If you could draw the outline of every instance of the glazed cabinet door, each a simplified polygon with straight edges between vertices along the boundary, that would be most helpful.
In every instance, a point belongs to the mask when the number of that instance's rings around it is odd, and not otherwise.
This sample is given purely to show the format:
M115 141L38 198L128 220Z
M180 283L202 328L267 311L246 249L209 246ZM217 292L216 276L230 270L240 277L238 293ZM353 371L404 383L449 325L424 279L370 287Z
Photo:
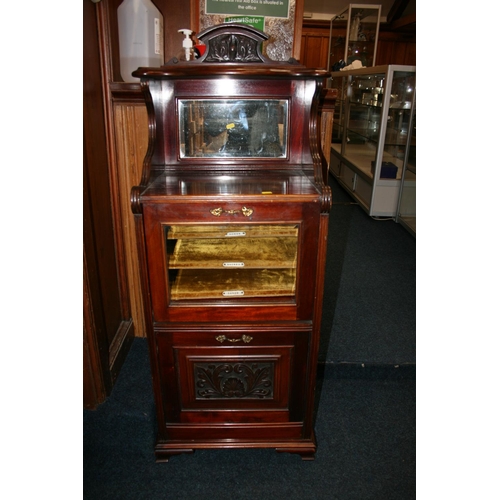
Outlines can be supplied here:
M156 322L180 322L278 320L311 320L315 289L315 280L310 278L316 275L319 208L317 203L292 203L260 204L228 202L185 206L146 205L144 212L148 254L149 279L151 283L154 318Z

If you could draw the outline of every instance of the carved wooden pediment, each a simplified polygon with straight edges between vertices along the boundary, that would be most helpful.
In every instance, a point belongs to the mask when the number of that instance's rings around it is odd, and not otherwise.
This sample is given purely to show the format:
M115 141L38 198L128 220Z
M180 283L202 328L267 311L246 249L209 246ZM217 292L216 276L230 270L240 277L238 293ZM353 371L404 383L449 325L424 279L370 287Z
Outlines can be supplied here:
M198 62L225 63L265 63L271 61L261 53L261 44L268 39L267 35L261 31L247 25L239 23L225 23L207 28L197 36L207 47L205 52Z

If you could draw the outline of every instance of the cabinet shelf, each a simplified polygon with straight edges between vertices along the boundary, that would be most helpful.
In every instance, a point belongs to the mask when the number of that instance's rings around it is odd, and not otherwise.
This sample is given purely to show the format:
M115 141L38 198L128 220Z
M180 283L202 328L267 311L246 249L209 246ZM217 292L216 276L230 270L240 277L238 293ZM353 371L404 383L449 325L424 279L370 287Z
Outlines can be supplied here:
M211 238L252 237L256 238L259 237L297 237L299 228L295 225L232 225L229 228L228 225L188 225L184 226L180 225L177 225L168 227L167 239L182 239L184 240L194 238L198 239L203 238Z
M232 269L228 270L204 269L182 269L177 272L174 281L171 285L171 300L196 299L215 299L228 298L232 299L260 297L279 297L295 295L295 288L296 276L295 269Z
M371 109L378 109L382 107L382 102L380 101L375 102L371 103L369 102L355 101L355 104L360 110L368 108ZM370 89L366 89L366 92L370 92Z
M374 149L376 146L377 139L378 131L372 131L371 133L367 133L366 127L359 126L353 125L355 126L350 126L347 130L348 142L349 144L372 142Z
M178 240L169 262L169 269L187 269L191 268L206 269L235 268L233 267L258 268L292 268L296 267L297 251L297 239L292 237L242 238L229 237L225 239L210 239L212 238Z
M369 180L373 180L373 169L372 165L373 157L373 152L368 148L349 146L342 159L347 162L350 167L358 171L364 177ZM384 153L382 161L385 162L390 162L398 167L397 177L394 179L383 179L387 181L401 180L401 174L404 161L387 153Z

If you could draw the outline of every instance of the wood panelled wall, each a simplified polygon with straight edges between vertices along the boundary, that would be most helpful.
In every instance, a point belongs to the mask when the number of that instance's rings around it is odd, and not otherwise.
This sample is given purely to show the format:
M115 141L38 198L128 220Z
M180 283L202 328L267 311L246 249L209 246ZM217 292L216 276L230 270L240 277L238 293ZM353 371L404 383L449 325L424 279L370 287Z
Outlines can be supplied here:
M125 264L128 276L132 318L134 319L135 331L135 336L142 337L146 336L145 323L140 282L134 215L131 210L130 201L130 193L132 187L140 184L143 162L148 146L148 120L146 107L143 103L117 102L114 105L115 128L116 162L118 170L118 180L120 195L120 209L124 234L124 243L126 260Z
M381 24L379 31L379 36L376 60L376 65L395 64L401 64L416 65L416 37L414 29L407 29L403 31L396 31L386 24ZM305 21L302 28L301 51L300 62L306 66L327 69L330 32L330 21ZM339 44L332 43L331 51L333 55L332 60L337 61L344 58L346 26L340 26L333 31L334 42L341 39Z

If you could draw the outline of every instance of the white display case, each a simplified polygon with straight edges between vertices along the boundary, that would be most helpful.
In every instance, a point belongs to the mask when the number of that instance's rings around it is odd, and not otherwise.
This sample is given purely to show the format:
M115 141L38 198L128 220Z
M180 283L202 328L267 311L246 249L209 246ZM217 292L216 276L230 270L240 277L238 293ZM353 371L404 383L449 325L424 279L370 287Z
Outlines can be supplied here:
M406 167L410 151L415 149L416 139L411 133L411 125L415 107L416 66L386 65L355 70L333 72L329 85L338 91L333 128L330 170L340 183L372 217L396 217L403 173L405 173L405 184L408 189L415 186L415 174Z

